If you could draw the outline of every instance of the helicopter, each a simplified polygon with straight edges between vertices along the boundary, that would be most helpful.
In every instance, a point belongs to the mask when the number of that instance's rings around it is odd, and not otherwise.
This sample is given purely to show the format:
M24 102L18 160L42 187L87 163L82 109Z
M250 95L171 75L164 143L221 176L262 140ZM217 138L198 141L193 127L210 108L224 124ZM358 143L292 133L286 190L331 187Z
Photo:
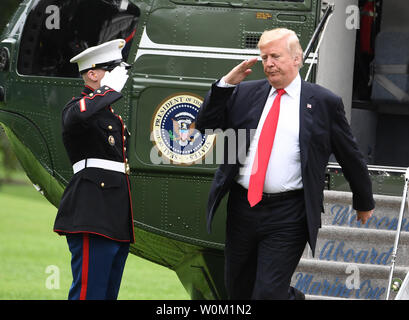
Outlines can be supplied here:
M120 38L126 41L123 58L131 67L128 81L122 92L123 98L113 106L122 117L130 134L129 159L134 215L135 241L130 250L132 254L174 270L192 299L226 299L223 276L224 258L225 198L219 206L211 235L206 230L205 211L209 189L221 155L218 146L225 137L223 133L197 135L194 121L211 84L243 60L259 56L257 41L264 30L284 26L296 32L304 49L304 67L299 71L302 77L325 85L343 97L348 117L371 170L371 177L378 194L398 195L403 183L402 168L409 163L409 151L406 145L395 151L390 141L398 138L401 142L407 131L407 110L402 102L388 96L387 102L373 103L367 87L370 63L361 50L355 35L363 30L354 24L359 19L358 1L284 0L205 0L23 0L0 37L0 121L15 153L30 180L52 205L57 207L65 187L73 174L61 137L61 112L66 102L79 93L84 84L76 67L69 59L89 47ZM350 191L334 158L328 165L327 190ZM374 2L379 12L393 11L385 1L378 0ZM381 30L378 18L372 25L370 40ZM248 79L258 79L264 76L261 67L255 69ZM387 107L390 111L387 120L382 118ZM349 29L345 24L347 20L353 26ZM398 1L400 6L406 6L405 1Z

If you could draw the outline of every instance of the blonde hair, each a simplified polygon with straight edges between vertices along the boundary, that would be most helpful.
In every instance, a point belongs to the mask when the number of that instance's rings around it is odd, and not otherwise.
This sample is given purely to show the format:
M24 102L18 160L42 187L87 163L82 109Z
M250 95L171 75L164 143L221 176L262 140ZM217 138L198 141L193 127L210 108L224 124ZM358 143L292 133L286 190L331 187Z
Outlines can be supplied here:
M276 29L268 30L264 31L259 40L257 47L259 48L267 44L272 41L279 40L287 37L287 47L290 54L294 57L299 57L299 68L301 68L303 64L302 60L303 56L303 51L299 41L298 37L294 31L289 29L283 28L274 28Z

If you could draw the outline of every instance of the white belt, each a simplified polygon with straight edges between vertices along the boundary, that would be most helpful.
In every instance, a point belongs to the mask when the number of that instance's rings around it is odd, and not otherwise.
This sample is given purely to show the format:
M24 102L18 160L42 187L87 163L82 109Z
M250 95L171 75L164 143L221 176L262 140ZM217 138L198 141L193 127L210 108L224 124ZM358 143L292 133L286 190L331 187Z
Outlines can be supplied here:
M87 167L100 168L108 170L116 171L117 172L126 173L126 167L124 162L120 162L102 159L92 158L87 158L89 159L84 159L77 162L73 165L73 169L74 173L75 174L80 171Z

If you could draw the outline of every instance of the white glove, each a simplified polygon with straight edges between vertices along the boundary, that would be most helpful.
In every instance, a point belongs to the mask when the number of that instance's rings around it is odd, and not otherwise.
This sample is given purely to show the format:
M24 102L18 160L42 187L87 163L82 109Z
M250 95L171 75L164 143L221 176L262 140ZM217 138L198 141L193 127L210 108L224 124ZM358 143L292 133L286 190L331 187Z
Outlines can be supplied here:
M101 80L101 86L107 86L113 89L118 92L121 92L129 76L127 74L127 70L122 66L118 66L115 68L110 72L106 71L104 76Z

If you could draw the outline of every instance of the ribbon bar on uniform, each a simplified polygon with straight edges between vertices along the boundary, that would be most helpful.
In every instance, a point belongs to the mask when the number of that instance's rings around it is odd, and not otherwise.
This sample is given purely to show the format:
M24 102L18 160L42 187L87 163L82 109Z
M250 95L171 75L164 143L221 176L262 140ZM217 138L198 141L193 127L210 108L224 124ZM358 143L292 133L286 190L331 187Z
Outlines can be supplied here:
M126 166L124 162L120 162L103 159L91 158L87 158L89 159L84 159L77 162L73 165L73 168L74 174L88 167L99 168L118 172L122 173L126 173Z

